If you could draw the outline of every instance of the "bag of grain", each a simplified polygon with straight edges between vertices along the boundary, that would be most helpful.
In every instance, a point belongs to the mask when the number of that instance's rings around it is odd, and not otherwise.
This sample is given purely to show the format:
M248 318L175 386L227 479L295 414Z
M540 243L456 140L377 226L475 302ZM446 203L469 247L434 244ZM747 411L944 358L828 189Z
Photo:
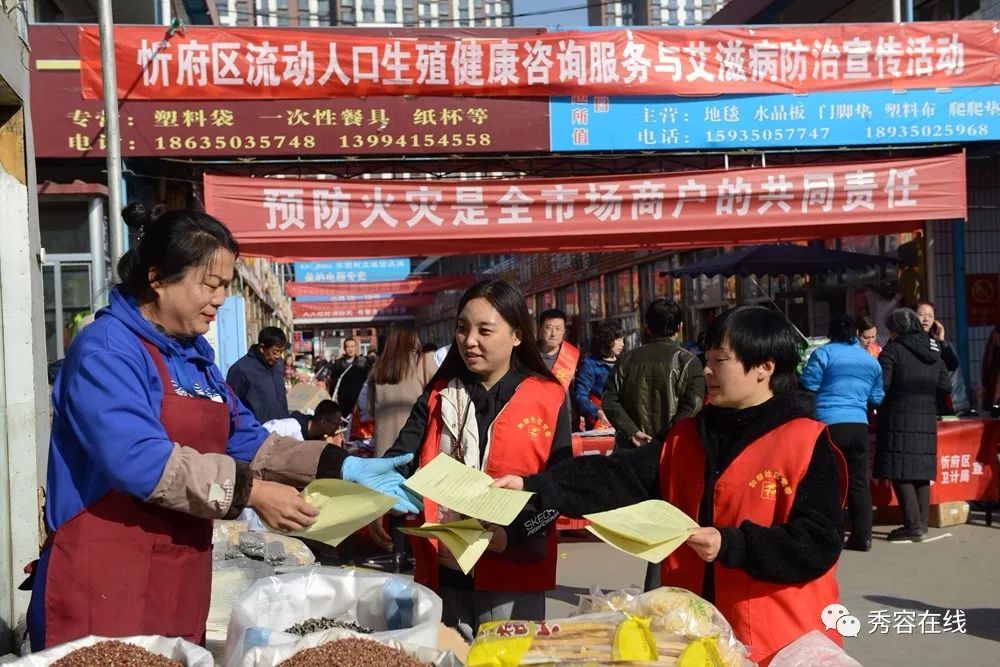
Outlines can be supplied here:
M141 664L147 667L213 667L214 663L212 656L206 649L179 638L169 638L157 636L138 636L111 639L97 636L89 636L28 655L8 664L20 667L89 667L93 665L110 665Z
M265 647L256 647L244 655L239 667L305 667L334 665L343 667L462 667L462 662L451 652L410 645L391 639L374 640L369 637L343 629L331 629L306 636L293 644Z
M370 637L379 640L390 639L428 648L436 648L442 609L441 599L431 590L404 578L387 574L332 567L310 567L299 571L259 580L234 602L228 629L225 664L229 667L237 667L245 654L256 648L297 644L301 637L292 631L308 634L315 630L324 631L331 627L344 626L370 631Z

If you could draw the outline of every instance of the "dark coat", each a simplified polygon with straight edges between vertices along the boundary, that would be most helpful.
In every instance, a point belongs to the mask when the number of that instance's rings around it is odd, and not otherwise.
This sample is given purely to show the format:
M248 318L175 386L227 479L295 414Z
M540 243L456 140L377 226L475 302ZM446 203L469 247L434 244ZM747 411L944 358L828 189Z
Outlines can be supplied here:
M886 396L879 410L874 476L894 480L932 480L937 478L937 398L950 393L950 377L940 354L929 347L926 334L915 333L905 335L889 342L878 357L882 368Z
M328 384L328 390L332 399L336 401L345 417L350 416L353 411L369 373L369 368L366 359L360 355L355 357L353 363L341 358L333 363Z
M284 364L279 361L271 366L267 365L255 345L228 370L226 381L238 398L254 415L261 424L274 419L283 419L289 416L286 388L284 382Z

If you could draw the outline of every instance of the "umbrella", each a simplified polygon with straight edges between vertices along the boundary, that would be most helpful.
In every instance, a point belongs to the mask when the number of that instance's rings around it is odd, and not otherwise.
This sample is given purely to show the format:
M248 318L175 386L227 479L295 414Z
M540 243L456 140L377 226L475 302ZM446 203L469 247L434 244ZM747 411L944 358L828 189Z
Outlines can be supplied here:
M769 244L743 247L720 256L692 263L678 269L662 272L661 275L684 276L711 275L769 275L773 276L818 273L883 266L897 263L897 259L866 254L841 251L817 247L788 244Z

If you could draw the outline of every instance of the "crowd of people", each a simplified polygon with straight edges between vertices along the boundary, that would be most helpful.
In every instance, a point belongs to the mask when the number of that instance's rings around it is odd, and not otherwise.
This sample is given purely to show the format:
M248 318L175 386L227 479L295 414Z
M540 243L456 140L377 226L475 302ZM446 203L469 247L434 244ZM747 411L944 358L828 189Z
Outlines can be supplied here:
M268 326L224 381L204 336L226 296L240 249L224 225L204 213L173 211L154 220L144 210L129 210L125 220L143 235L117 268L122 282L111 292L111 304L77 337L55 382L46 517L49 538L36 565L29 624L36 649L89 634L112 636L152 634L203 640L208 606L212 519L233 518L250 509L267 525L290 532L311 525L317 513L297 491L314 478L342 478L394 496L396 518L370 526L375 543L398 553L405 550L398 528L405 515L436 524L462 518L401 486L406 478L441 454L490 475L499 487L532 491L532 499L508 526L489 525L489 550L468 575L438 542L413 537L414 579L438 592L443 602L443 621L470 637L488 620L543 620L546 591L555 588L558 554L554 521L657 499L667 500L699 523L682 547L646 572L646 590L664 585L685 587L717 605L757 661L768 659L793 639L822 626L821 611L839 598L834 568L843 548L869 550L872 539L871 475L892 481L905 521L888 539L920 542L927 533L930 481L936 477L936 421L939 413L961 409L955 400L957 361L930 303L894 310L884 324L890 337L882 350L877 346L878 322L839 314L830 321L829 343L814 351L800 372L802 335L778 311L757 305L729 309L701 333L700 356L685 347L682 308L670 299L656 298L645 308L641 346L625 350L626 332L613 320L595 327L587 356L567 339L567 315L548 309L534 322L520 288L505 280L483 280L467 290L458 303L454 338L444 347L422 343L412 325L392 324L379 355L362 355L356 340L347 338L337 359L319 359L312 371L329 395L308 412L289 411L286 390L288 337ZM614 432L615 451L608 456L573 456L573 432ZM985 404L995 409L1000 393L1000 328L996 329L984 367ZM370 440L371 457L349 456L344 440ZM875 430L875 466L870 471L870 431Z

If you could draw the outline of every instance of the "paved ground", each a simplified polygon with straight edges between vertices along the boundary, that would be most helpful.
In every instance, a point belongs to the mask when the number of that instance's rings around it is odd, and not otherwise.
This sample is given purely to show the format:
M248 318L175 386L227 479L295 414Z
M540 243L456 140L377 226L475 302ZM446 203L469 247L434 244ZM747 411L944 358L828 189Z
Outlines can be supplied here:
M940 665L971 667L1000 665L1000 522L986 528L980 514L972 516L975 523L941 529L931 529L931 536L952 535L920 544L894 544L881 539L890 527L876 527L876 539L871 553L844 552L838 571L843 604L862 621L862 635L845 639L847 651L865 666L889 667L897 665ZM606 589L642 585L645 564L600 543L563 543L560 555L559 588L549 596L547 614L550 619L566 615L575 606L577 593L586 593L595 583ZM901 634L891 627L888 634L871 633L870 614L882 610L891 621L895 612L914 610L918 619L921 612L944 615L957 609L965 612L967 633L920 634L919 626L910 634Z

